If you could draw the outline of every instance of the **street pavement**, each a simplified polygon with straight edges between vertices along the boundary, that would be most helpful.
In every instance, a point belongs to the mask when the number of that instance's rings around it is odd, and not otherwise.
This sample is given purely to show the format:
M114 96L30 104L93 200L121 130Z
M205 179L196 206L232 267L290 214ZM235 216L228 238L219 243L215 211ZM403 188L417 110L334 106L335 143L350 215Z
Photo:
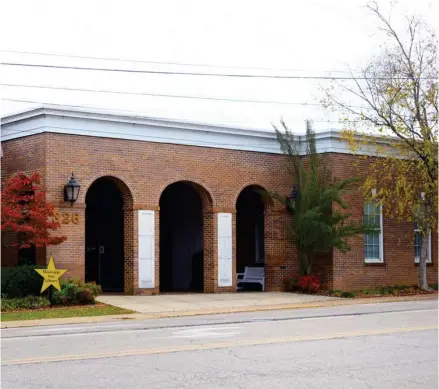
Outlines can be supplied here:
M133 321L129 320L104 323L2 329L2 388L173 388L360 388L438 388L438 361L437 348L438 306L436 300L359 305L293 310L286 310Z

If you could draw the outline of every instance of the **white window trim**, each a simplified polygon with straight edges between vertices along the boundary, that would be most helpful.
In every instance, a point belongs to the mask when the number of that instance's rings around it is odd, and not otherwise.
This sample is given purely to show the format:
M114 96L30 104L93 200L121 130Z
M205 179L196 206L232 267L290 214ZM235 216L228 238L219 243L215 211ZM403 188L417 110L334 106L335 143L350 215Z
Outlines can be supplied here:
M365 263L384 263L384 256L383 235L383 216L382 205L383 204L379 203L380 211L380 226L379 241L380 245L379 250L379 258L364 258Z
M431 231L429 231L428 238L428 257L426 263L432 263L432 253L431 244L432 240ZM420 257L415 256L414 259L415 263L418 264L419 264L420 261ZM419 230L419 229L415 229L414 232L420 231Z

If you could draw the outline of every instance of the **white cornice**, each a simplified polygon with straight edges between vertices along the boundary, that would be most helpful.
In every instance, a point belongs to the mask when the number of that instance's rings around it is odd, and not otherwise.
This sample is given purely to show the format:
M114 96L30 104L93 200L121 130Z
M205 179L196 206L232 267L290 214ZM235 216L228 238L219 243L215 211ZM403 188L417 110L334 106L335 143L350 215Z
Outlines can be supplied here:
M44 105L44 106L16 113L2 117L1 122L2 126L9 124L44 116L51 116L76 118L124 123L136 124L150 126L156 126L172 128L235 134L242 134L246 132L265 134L273 131L259 129L239 127L221 126L204 123L145 116L134 114L123 113L116 111L109 112L104 110L82 108L80 109L68 107Z
M108 112L100 110L81 109L59 106L45 106L17 113L3 117L1 122L2 132L2 141L23 137L45 132L144 141L198 146L280 154L281 152L273 130L268 130L232 127L148 117L139 115L114 112ZM316 146L319 153L331 152L336 153L350 153L337 129L316 133Z

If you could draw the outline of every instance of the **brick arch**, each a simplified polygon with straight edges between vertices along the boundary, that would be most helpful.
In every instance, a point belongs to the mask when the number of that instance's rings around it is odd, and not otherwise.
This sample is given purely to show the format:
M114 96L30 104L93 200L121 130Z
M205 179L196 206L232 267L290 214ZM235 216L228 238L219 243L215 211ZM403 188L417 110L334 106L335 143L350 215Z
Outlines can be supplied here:
M86 196L88 191L93 184L98 180L102 178L106 178L111 179L117 187L121 193L123 199L124 209L132 209L135 202L133 191L129 184L127 184L127 180L123 178L120 178L112 174L102 174L100 175L96 175L86 182L84 190L81 190L80 198L81 200L80 202L85 204Z
M216 202L211 194L213 192L208 189L204 183L200 183L193 180L182 179L180 180L169 182L160 188L159 195L155 202L156 204L160 204L160 200L165 190L171 185L179 183L183 183L189 185L195 189L200 196L202 203L203 211L212 210L214 205Z
M237 192L235 196L234 201L235 211L239 197L243 191L249 188L253 189L257 191L265 192L266 196L261 193L262 202L264 203L264 207L265 211L266 211L274 206L274 202L270 195L269 194L270 192L263 186L259 184L251 183L250 184L246 184L241 187Z
M95 176L87 182L81 196L81 200L85 205L87 193L94 183L103 178L110 179L116 186L120 192L123 201L124 233L123 231L124 254L124 294L132 294L134 291L134 257L135 259L134 250L134 214L133 216L134 199L133 192L126 180L111 174L103 174Z
M171 185L179 183L187 184L196 190L200 197L202 206L203 236L203 291L206 293L212 293L216 291L217 279L217 270L215 245L216 239L215 241L216 226L213 212L215 201L210 192L205 185L195 181L183 179L183 180L172 181L168 183L161 188L159 197L156 201L156 204L160 204L160 200L163 194ZM156 274L160 280L160 262L159 260L158 270L156 270ZM161 234L159 230L157 234Z

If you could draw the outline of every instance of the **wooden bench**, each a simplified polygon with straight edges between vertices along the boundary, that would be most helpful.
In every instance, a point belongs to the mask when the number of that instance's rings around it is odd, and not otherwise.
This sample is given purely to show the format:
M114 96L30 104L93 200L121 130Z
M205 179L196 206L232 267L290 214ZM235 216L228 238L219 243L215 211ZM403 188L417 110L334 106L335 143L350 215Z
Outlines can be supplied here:
M264 287L265 281L265 269L262 267L245 267L244 273L237 273L237 290L243 289L243 284L250 283L259 283L262 287L262 291L264 291L265 285Z

